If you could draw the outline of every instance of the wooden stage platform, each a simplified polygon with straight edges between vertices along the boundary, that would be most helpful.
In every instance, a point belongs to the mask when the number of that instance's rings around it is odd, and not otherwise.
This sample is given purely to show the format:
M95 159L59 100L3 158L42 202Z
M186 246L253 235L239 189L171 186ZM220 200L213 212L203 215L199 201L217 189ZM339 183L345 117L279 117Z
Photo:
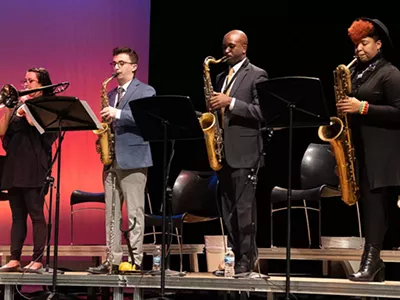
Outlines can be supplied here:
M244 291L261 293L265 293L267 299L272 299L271 295L278 293L285 294L286 282L286 278L273 276L267 279L263 278L232 278L234 279L213 276L211 273L188 273L182 277L166 277L165 286L165 292L191 290L210 291L214 290L225 291ZM398 298L400 294L400 282L396 281L387 281L383 283L357 283L344 279L294 277L290 279L290 291L294 294L308 294L369 297L375 297ZM73 272L58 275L57 285L61 286L94 287L108 287L113 288L113 299L123 300L123 288L135 288L134 298L137 300L143 299L143 291L146 289L160 289L160 276L142 275L89 275L86 273ZM46 274L42 275L36 274L6 273L8 274L0 274L0 284L5 286L5 299L13 299L15 285L44 285L51 286L52 282L52 274Z
M230 279L217 277L209 273L199 273L198 255L205 255L204 244L184 244L181 252L190 257L190 272L182 277L166 276L166 291L205 291L209 290L230 291L243 291L265 293L268 299L273 299L273 295L277 293L285 294L286 276L272 276L268 279L262 278L246 278ZM360 283L352 282L346 279L338 278L294 277L290 278L291 293L296 294L334 295L349 296L395 298L400 297L400 281L387 281L383 283ZM159 291L160 285L160 276L142 275L92 275L85 272L70 272L58 276L57 284L61 286L92 287L110 287L113 291L114 299L123 299L123 290L127 288L135 288L134 299L139 300L143 299L143 290L154 290ZM324 261L322 262L339 261L349 265L351 261L358 265L362 253L362 249L304 249L292 248L291 253L291 260L297 260ZM52 274L46 274L0 273L0 285L5 285L6 299L13 299L15 285L29 285L52 286ZM59 250L59 257L91 257L98 261L104 260L105 250L104 246L98 246L60 245ZM282 260L286 259L286 248L259 248L259 259ZM400 251L382 251L382 257L385 262L400 262ZM3 264L8 260L9 246L0 246L0 252ZM147 244L143 246L146 254L151 255L155 245ZM32 246L25 246L23 256L30 256L32 252ZM177 245L172 245L171 254L176 255L180 253ZM125 256L128 250L124 246Z

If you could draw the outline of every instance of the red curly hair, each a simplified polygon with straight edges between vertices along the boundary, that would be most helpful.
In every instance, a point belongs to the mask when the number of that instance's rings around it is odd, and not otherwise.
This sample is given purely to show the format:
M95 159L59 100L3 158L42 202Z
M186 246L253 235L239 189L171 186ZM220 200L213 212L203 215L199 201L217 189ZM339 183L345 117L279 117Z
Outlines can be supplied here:
M372 35L370 34L374 32L374 27L372 23L368 21L359 19L354 21L348 30L348 34L353 43L356 45L360 43L362 39L366 37Z

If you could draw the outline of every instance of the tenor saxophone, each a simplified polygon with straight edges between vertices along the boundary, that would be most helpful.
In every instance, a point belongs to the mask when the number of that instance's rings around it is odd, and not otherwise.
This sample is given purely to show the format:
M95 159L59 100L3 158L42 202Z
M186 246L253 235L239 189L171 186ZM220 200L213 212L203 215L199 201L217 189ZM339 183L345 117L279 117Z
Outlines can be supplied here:
M211 111L209 102L211 97L214 92L210 75L210 70L209 63L217 64L225 61L228 59L225 56L218 60L211 56L205 58L203 65L204 93L205 93L206 105L208 112L202 114L202 115L199 119L200 125L204 135L208 157L208 159L210 166L213 170L218 171L222 168L223 152L223 133L222 129L219 124L218 114L216 110Z
M96 142L96 150L100 155L100 159L102 163L106 166L111 165L113 161L114 157L114 136L110 125L105 117L102 116L101 129L93 130L94 133L98 136L98 140ZM109 100L107 94L107 85L111 80L117 76L117 73L114 73L111 77L107 78L102 84L101 93L101 109L105 108L109 106Z
M359 199L359 187L356 179L355 164L356 159L348 114L340 112L337 116L330 117L330 125L320 126L318 130L318 137L322 140L330 143L336 160L336 166L339 179L339 188L341 192L342 200L349 206L354 205ZM350 67L355 63L357 59L355 59L348 65L341 64L337 66L334 72L334 84L335 100L337 102L344 98L351 93L352 89Z

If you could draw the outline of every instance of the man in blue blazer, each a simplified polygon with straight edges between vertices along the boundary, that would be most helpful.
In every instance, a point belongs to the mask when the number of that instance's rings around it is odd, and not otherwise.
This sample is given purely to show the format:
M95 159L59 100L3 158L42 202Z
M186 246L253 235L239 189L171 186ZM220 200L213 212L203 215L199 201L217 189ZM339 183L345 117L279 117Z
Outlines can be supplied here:
M135 76L138 66L138 56L135 51L127 47L118 47L113 50L113 58L112 65L117 75L118 86L108 93L109 107L103 108L100 113L103 118L107 118L112 125L115 139L115 157L113 162L110 166L105 168L104 181L106 209L107 261L97 267L89 268L89 272L95 274L102 274L109 273L111 269L117 269L122 260L121 234L120 225L122 202L126 202L130 229L136 217L136 225L130 233L130 241L134 254L136 269L141 267L143 255L144 214L145 190L147 179L147 168L153 165L150 146L148 142L144 141L132 115L129 102L138 99L155 95L155 88L139 81Z

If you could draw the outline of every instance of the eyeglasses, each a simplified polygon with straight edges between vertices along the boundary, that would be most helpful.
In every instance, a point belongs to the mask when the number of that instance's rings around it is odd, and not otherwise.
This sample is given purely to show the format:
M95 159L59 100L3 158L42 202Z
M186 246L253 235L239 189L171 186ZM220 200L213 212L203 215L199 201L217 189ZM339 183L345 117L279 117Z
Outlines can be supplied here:
M25 84L30 84L34 82L38 82L38 80L32 79L23 79L25 80L21 80L20 82L22 86L27 85Z
M109 64L113 67L115 67L117 65L120 67L122 67L126 64L135 64L131 62L120 61L116 62L114 61Z

